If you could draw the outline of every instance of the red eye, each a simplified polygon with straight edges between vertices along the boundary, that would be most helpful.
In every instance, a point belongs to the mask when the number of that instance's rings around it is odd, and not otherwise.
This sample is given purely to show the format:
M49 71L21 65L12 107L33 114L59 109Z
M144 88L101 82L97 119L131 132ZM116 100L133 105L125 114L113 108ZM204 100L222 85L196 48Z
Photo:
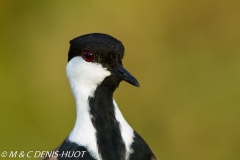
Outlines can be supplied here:
M94 57L94 56L90 51L86 50L84 51L82 56L85 61L89 62L93 61Z

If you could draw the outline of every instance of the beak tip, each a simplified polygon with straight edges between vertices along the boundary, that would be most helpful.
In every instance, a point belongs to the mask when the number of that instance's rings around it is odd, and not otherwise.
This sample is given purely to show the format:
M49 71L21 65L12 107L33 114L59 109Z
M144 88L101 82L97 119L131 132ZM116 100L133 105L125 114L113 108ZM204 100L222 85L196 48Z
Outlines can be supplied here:
M140 87L140 84L138 83L137 82L136 87Z
M134 86L139 87L140 87L140 85L136 78L131 75L121 64L118 64L117 68L115 69L110 70L110 71L112 74L113 75L114 75L120 78L120 79L125 81Z
M138 81L136 80L134 81L131 82L131 83L133 86L140 87L140 85Z

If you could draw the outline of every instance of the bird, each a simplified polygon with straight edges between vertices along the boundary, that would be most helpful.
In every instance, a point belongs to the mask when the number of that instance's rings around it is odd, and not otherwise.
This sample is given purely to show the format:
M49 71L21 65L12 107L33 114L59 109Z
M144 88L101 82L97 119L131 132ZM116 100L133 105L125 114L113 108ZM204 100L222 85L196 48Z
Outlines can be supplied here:
M139 87L139 83L135 77L123 67L122 61L124 54L124 46L121 41L105 33L90 33L82 35L71 40L68 55L68 62L66 68L66 72L74 98L75 98L77 111L76 121L73 129L60 146L53 150L55 154L48 155L43 159L48 160L61 160L65 159L84 160L157 160L156 156L148 145L143 139L128 123L124 118L116 102L113 97L113 93L119 85L122 80L134 86Z

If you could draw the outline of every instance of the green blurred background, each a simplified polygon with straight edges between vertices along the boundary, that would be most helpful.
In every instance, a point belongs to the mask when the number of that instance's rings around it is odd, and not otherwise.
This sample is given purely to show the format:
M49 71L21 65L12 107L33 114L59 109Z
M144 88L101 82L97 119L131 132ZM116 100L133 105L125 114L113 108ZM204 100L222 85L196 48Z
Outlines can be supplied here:
M69 1L57 0L0 0L0 132L0 152L13 150L20 151L50 150L59 145L70 132L75 122L75 103L65 73L65 67L67 63L67 54L70 40L80 35L93 32L100 32L109 34L122 41L125 46L124 66L139 80L141 87L137 88L123 82L115 93L114 97L129 124L147 141L159 159L166 160L235 160L240 159L240 7L240 1L209 0L197 1L188 0L156 1L81 1L73 0Z

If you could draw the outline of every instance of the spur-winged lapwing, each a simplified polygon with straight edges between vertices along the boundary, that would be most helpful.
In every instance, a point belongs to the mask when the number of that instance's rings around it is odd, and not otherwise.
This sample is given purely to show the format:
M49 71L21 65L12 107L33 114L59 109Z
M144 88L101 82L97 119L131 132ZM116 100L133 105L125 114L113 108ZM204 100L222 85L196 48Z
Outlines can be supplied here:
M113 97L113 93L120 83L123 80L135 86L139 87L139 82L122 66L122 59L124 55L124 46L120 41L109 35L98 33L93 33L80 36L70 41L70 47L68 55L68 63L66 68L67 76L69 80L72 91L76 101L77 115L75 126L67 138L55 151L56 154L49 155L44 159L54 159L58 160L62 159L97 160L156 160L155 156L145 141L141 138L139 134L133 130L124 118L119 109Z

